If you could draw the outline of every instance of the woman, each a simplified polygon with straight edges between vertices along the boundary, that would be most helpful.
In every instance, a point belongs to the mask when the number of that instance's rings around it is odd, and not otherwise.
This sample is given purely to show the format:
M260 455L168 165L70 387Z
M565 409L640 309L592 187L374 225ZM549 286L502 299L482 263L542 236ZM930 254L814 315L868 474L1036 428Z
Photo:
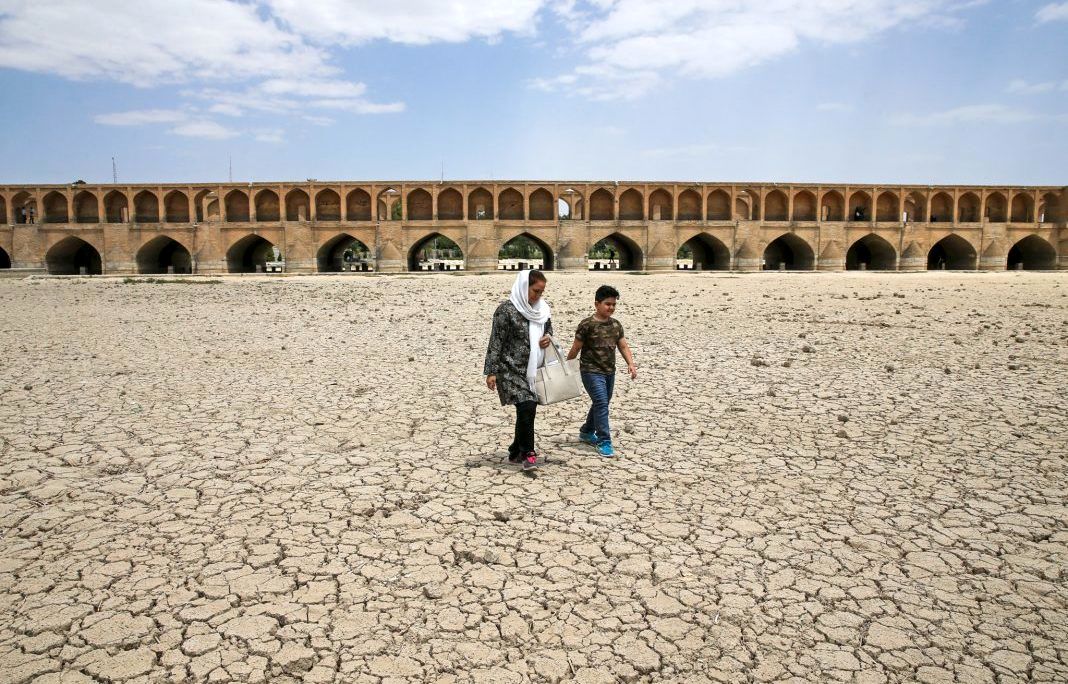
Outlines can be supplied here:
M509 462L522 465L524 470L536 468L538 463L534 440L534 423L538 404L535 386L536 371L544 359L544 350L550 343L552 328L549 305L542 298L547 282L544 274L539 270L519 271L508 300L500 304L494 314L490 339L485 359L484 372L489 389L497 391L502 405L516 405L515 437L509 448Z

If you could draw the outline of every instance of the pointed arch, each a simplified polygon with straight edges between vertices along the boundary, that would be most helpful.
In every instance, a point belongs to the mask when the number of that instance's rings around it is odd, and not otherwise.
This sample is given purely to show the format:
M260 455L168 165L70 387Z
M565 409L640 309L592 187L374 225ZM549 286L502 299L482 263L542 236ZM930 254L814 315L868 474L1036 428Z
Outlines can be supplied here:
M861 190L851 193L847 211L848 220L853 221L870 221L872 216L872 202L870 194Z
M307 221L310 217L310 198L307 192L300 188L294 188L287 193L285 199L285 207L286 221Z
M1018 192L1013 197L1011 204L1011 221L1015 223L1030 223L1034 222L1034 200L1030 193L1022 192Z
M444 261L463 261L458 270L463 270L466 265L466 257L461 247L453 239L436 232L424 237L412 245L408 253L407 262L409 271L440 270L450 270ZM424 265L429 267L424 269Z
M913 191L906 196L905 203L905 219L910 222L926 222L926 202L924 197L919 191Z
M348 193L346 197L346 215L348 221L372 221L372 206L370 194L365 190L360 188L356 188Z
M1057 256L1056 249L1048 241L1037 235L1029 235L1016 242L1009 251L1007 258L1007 269L1012 270L1053 270L1057 268Z
M821 201L820 215L822 221L832 221L839 222L845 220L845 202L842 194L835 190L831 190L823 194Z
M414 188L408 195L406 199L407 205L407 220L412 221L433 219L433 200L431 194L426 190L422 188Z
M54 275L98 275L102 273L102 260L99 252L91 243L74 236L67 236L53 245L46 253L45 258L48 273Z
M967 240L956 234L950 234L938 241L928 252L927 270L975 270L977 263L977 254L975 249Z
M1039 222L1044 223L1056 223L1060 222L1062 213L1061 208L1060 196L1057 193L1051 192L1043 194L1040 202L1039 213Z
M173 190L165 195L164 200L165 221L171 223L190 223L189 203L188 196L183 192L179 190Z
M105 219L107 223L125 223L128 216L128 200L125 194L117 190L112 190L106 194L104 198L105 212Z
M678 203L678 213L677 220L682 221L699 221L703 219L703 204L701 196L695 189L686 189L679 194Z
M784 221L788 220L788 201L785 193L780 190L776 189L768 193L764 199L764 216L766 221Z
M680 254L687 250L692 254L693 270L730 270L730 252L727 246L720 240L714 236L707 233L701 233L686 241L679 249Z
M709 194L706 201L707 220L713 221L718 221L731 220L732 214L730 195L725 191L721 189L716 189Z
M278 194L270 188L263 188L254 195L254 202L256 213L256 222L278 222L281 218L281 204Z
M45 195L42 201L44 212L44 223L69 223L67 200L63 194L56 191L51 191Z
M743 220L761 220L761 208L760 193L754 189L748 188L737 192L735 198L735 205L736 219Z
M493 198L492 194L484 188L479 187L470 192L468 196L468 210L467 214L468 220L494 220Z
M373 267L373 254L367 245L357 238L347 233L341 233L326 241L319 249L317 253L317 272L370 271Z
M0 247L0 269L10 269L12 266L12 262L10 256L6 250L2 247Z
M319 191L315 197L316 216L315 217L316 221L341 221L341 200L339 194L334 190L330 188L326 188Z
M189 251L182 243L175 239L164 235L159 235L145 243L138 251L136 255L136 261L138 273L145 274L163 274L168 273L187 274L192 272L192 259Z
M969 191L960 196L958 200L958 221L962 223L971 223L980 221L980 201L978 195Z
M643 196L641 192L634 188L630 188L622 193L619 198L619 220L643 220Z
M764 264L764 270L813 270L815 265L815 252L806 240L793 233L785 233L770 242L766 247L763 254Z
M899 199L897 194L892 191L884 191L878 195L876 206L876 221L881 222L895 222L900 221L899 206Z
M15 224L25 224L34 223L37 219L38 214L36 198L26 191L21 191L12 196L12 209Z
M1008 203L1004 194L1000 192L994 192L986 197L983 215L989 223L1005 223L1008 219Z
M273 260L273 243L261 236L254 234L248 234L235 242L227 251L227 265L229 273L252 273L265 271L265 265L267 261Z
M524 232L510 239L502 245L498 255L498 260L508 259L514 261L515 268L506 270L522 270L533 267L545 271L553 270L555 260L553 251L549 245L532 233Z
M226 222L249 222L250 218L250 213L249 196L243 191L238 189L234 189L225 196L225 200Z
M464 217L463 207L464 203L462 194L457 189L449 187L442 190L438 196L438 220L462 220Z
M143 190L134 196L134 223L159 223L159 205L157 196L152 192L147 190Z
M198 222L203 222L206 220L218 220L218 205L217 196L212 190L206 189L200 189L194 196L194 205L196 220ZM214 211L211 210L211 204L214 204Z
M640 246L633 240L622 233L616 232L600 240L592 246L588 254L588 265L591 270L601 270L597 268L602 262L593 260L600 259L608 259L607 266L621 270L640 270L644 268L645 258Z
M672 194L663 188L658 188L651 193L649 197L649 207L647 220L663 220L668 221L673 220L673 204L674 200Z
M82 190L75 194L73 200L74 222L79 223L99 223L98 206L97 197L92 193L86 190Z
M846 270L897 270L897 253L893 246L881 236L871 233L853 242L846 254Z
M556 204L550 191L544 188L538 188L531 193L529 197L529 204L530 220L555 220L554 208Z
M498 216L500 219L513 220L524 220L523 196L519 191L513 188L506 188L498 194Z
M793 213L792 220L797 221L815 221L817 218L816 199L814 193L808 190L801 190L794 195L793 204Z
M590 220L615 220L614 203L614 197L606 188L600 188L591 194L590 199L589 214Z

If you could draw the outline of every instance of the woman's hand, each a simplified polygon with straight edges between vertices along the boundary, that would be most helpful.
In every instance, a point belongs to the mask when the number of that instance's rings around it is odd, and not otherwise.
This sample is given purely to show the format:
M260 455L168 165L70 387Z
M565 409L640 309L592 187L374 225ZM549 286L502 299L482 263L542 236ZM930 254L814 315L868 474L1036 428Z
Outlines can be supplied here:
M486 378L486 383L487 387L491 390L496 391L496 375L488 375Z
M540 338L539 343L540 348L544 349L548 347L551 342L551 338L549 335L545 335Z

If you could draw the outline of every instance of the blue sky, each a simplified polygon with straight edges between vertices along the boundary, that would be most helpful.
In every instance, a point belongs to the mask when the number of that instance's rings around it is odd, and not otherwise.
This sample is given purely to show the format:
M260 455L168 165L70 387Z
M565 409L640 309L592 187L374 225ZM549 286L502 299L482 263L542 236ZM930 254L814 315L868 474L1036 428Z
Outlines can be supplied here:
M232 158L234 181L367 179L465 179L621 179L709 181L1068 184L1068 2L881 0L680 0L670 3L641 0L453 0L398 0L388 5L348 0L165 1L0 0L0 87L3 93L0 183L111 182L111 156L117 159L120 182L224 182Z

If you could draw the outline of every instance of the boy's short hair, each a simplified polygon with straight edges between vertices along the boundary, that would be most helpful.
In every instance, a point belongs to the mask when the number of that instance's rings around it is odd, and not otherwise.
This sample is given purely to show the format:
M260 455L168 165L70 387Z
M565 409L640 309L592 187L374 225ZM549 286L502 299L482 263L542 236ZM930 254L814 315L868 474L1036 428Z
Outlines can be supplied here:
M607 285L602 285L596 290L595 297L597 303L609 298L619 298L619 292L614 287Z

